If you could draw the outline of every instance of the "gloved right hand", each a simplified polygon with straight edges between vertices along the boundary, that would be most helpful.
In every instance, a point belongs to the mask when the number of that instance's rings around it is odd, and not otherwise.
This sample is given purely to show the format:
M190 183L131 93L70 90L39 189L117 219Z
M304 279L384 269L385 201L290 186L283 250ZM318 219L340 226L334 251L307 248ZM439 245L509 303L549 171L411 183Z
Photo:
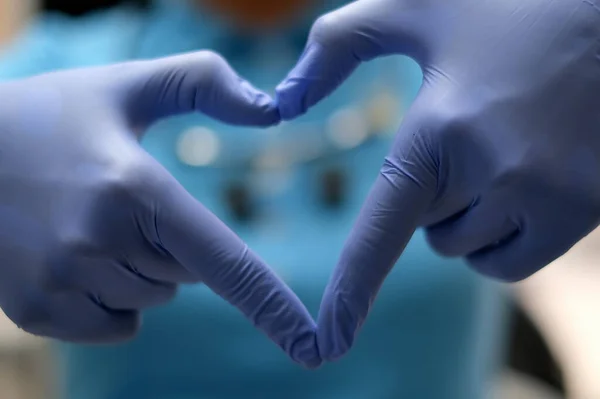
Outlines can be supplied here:
M140 147L138 134L158 119L178 113L198 111L230 124L261 126L278 124L280 117L270 98L238 77L220 56L208 51L158 60L135 62L103 67L58 72L0 84L0 307L19 327L33 334L77 343L110 343L132 338L139 328L141 312L150 307L168 302L175 294L178 284L202 282L237 308L295 360L308 367L318 366L320 362L315 343L315 323L298 298L239 238L189 194L165 169Z
M319 354L326 360L339 358L350 348L374 301L378 291L417 227L424 227L431 246L445 256L462 257L478 272L505 281L516 281L528 277L569 250L600 223L600 0L357 0L320 18L314 25L302 58L278 88L278 102L283 120L295 118L329 94L364 61L398 53L412 57L421 66L425 80L415 102L409 110L345 246L323 298L318 323Z

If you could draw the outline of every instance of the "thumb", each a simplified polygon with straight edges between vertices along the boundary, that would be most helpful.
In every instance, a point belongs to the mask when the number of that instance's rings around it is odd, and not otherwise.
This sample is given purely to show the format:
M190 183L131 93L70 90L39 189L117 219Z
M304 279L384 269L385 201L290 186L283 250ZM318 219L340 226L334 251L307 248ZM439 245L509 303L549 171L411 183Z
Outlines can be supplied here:
M332 277L326 289L319 314L317 342L323 360L335 360L348 351L352 345L356 334L362 325L384 281L432 204L436 192L437 178L435 163L431 156L431 148L419 127L420 121L411 121L409 116L398 134L392 151L387 158L350 234Z
M125 63L114 67L111 72L116 75L118 99L125 108L126 117L132 126L144 128L160 119L183 113L199 112L228 124L265 127L276 124L280 121L279 113L271 97L254 87L248 82L241 78L221 56L211 51L202 51L165 58Z
M363 0L354 2L328 14L322 16L314 23L304 52L296 66L278 87L276 100L283 120L289 120L303 114L311 107L327 96L343 83L361 63L382 56L393 54L406 54L418 60L420 56L420 50L423 46L421 28L417 26L417 22L422 25L423 16L429 9L428 2L413 2L401 0Z

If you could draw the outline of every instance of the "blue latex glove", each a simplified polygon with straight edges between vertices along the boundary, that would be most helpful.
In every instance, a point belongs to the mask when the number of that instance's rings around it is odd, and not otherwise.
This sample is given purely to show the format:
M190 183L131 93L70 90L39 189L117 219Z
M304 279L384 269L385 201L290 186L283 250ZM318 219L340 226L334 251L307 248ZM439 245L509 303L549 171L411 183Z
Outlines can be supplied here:
M0 85L0 222L0 306L17 325L31 333L77 343L111 343L135 336L143 309L168 302L175 295L178 284L202 282L241 311L294 359L309 368L321 363L315 345L315 323L298 298L239 238L198 202L156 161L139 146L140 132L158 119L179 113L198 111L227 123L260 126L276 125L281 118L271 98L240 79L220 56L208 51L174 57L95 68L63 71Z
M318 322L318 345L324 360L336 359L350 348L382 284L417 227L425 226L431 246L445 256L463 257L479 272L510 282L527 277L566 252L600 223L600 0L360 0L324 16L315 22L303 57L278 88L278 100L282 119L291 119L305 112L341 84L361 62L385 55L404 54L419 62L425 79L417 99L409 111L346 244L324 296Z

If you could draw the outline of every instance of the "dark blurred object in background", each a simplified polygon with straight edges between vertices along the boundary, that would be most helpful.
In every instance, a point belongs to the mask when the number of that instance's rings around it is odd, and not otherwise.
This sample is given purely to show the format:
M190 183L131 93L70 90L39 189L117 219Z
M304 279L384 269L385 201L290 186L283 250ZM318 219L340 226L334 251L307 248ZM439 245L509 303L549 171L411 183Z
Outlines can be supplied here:
M233 218L239 223L246 223L251 221L255 215L255 210L252 201L251 193L250 192L244 183L236 183L231 185L226 189L225 198Z
M347 186L346 176L342 169L338 168L333 168L324 172L321 178L321 198L326 207L331 208L338 208L343 205L346 198L346 184Z
M128 4L141 7L145 7L149 6L152 0L90 0L84 1L62 0L41 0L42 10L58 12L73 16L79 16L94 11L121 5Z
M242 29L254 30L258 29L261 30L277 28L284 26L304 13L320 2L316 0L194 0L199 6L203 6L211 10L229 20L235 25Z
M564 394L565 390L561 371L549 349L544 339L534 324L526 314L519 306L515 306L512 324L509 352L509 364L510 368L523 374L531 377L555 389Z
M289 23L320 2L317 0L189 0L198 5L212 11L233 23L236 26L243 30L262 30L279 28ZM41 0L42 10L58 12L73 16L80 16L93 11L128 4L140 7L149 7L153 0L90 0L77 2L70 0Z

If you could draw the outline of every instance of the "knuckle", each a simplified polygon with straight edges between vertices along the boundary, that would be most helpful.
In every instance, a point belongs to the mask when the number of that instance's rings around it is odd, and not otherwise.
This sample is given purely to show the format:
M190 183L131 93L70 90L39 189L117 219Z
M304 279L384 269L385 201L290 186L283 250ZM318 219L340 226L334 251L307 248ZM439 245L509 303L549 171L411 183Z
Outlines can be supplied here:
M444 99L435 101L435 107L428 107L425 109L421 109L419 122L422 126L422 130L430 135L432 140L438 141L442 141L446 144L452 144L453 139L461 139L467 137L473 132L477 115L463 98L461 94L457 93L453 90L450 90L445 93ZM424 98L429 101L429 95Z
M209 50L203 50L195 53L192 58L205 69L211 69L222 68L224 64L227 64L226 60L219 54L213 51Z
M348 40L351 33L348 29L344 28L347 26L340 18L337 12L331 12L318 18L314 23L311 29L310 36L323 45L335 45Z
M105 195L111 198L126 199L131 199L137 197L139 187L136 183L136 178L132 178L131 174L122 174L118 173L111 176L104 181L103 184L102 190Z
M114 165L101 183L101 188L102 196L109 198L113 201L118 200L125 202L138 202L143 199L152 194L152 190L156 187L156 178L150 169L143 162L128 162L124 165Z
M343 51L348 56L363 61L371 60L377 55L386 52L384 48L388 47L384 38L385 32L389 32L389 28L385 22L385 18L381 18L373 8L365 9L358 1L319 17L312 26L310 34L310 39L325 47L330 51ZM379 20L380 24L377 29L373 29L372 20Z
M479 123L476 115L460 109L455 106L442 104L437 110L429 112L425 118L427 127L422 130L420 140L425 143L435 157L438 171L439 195L443 195L448 189L454 190L459 189L477 190L483 187L496 170L499 158L498 149L489 138L484 126Z
M450 111L441 111L434 114L431 119L438 128L431 131L437 131L439 136L437 140L441 140L445 145L455 146L465 140L470 140L473 129L473 123L470 117L464 114Z
M157 203L161 201L161 196L169 194L165 188L165 182L172 180L171 176L163 169L143 160L128 161L109 167L103 177L96 182L86 212L78 218L74 218L74 225L64 227L67 235L63 238L64 250L72 249L78 254L92 256L96 255L103 256L102 250L109 248L124 248L133 243L141 227L143 232L152 231L153 220L157 207Z
M224 71L229 69L229 65L223 57L217 53L209 50L203 50L190 55L189 62L193 65L185 70L184 75L196 85L210 85L217 81L223 72Z
M439 178L439 156L436 145L431 140L427 131L417 131L396 139L391 152L385 159L384 163L380 171L381 175L400 189L404 186L406 181L411 181L422 189L429 192L434 193L437 187Z

